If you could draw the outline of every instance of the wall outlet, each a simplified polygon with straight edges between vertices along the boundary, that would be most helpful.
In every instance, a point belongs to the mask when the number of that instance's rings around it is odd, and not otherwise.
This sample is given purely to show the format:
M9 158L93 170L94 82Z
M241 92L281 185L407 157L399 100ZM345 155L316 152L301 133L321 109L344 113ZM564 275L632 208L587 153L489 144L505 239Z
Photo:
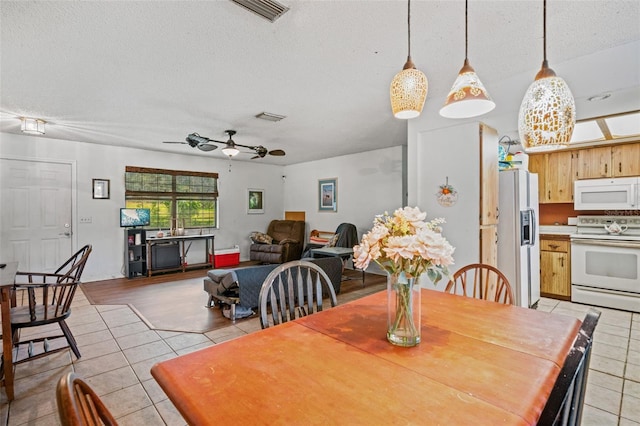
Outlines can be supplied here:
M80 223L92 223L92 217L80 217L79 220Z

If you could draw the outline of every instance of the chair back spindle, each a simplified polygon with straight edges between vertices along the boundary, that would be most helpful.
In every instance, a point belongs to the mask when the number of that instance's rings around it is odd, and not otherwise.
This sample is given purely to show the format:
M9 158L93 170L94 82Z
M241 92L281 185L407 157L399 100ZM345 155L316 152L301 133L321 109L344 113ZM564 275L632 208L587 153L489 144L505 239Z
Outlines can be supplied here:
M445 292L486 300L507 304L513 304L513 296L510 284L502 272L493 266L485 264L470 264L456 271L446 287Z

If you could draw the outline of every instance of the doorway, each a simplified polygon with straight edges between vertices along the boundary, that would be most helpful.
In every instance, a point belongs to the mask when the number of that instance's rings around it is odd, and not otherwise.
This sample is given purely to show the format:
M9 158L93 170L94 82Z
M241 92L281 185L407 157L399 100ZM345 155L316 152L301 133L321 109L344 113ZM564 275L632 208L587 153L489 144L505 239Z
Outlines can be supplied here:
M0 163L0 258L3 262L10 261L18 261L20 271L53 272L71 256L73 231L72 220L72 205L73 163L1 158Z

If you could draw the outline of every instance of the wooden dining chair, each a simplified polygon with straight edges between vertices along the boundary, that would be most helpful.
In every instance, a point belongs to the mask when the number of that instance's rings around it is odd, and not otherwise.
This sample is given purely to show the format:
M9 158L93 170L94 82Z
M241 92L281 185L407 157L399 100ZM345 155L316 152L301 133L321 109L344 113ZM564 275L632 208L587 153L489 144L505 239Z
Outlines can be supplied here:
M16 272L16 282L13 287L10 314L13 347L15 348L14 365L35 359L70 348L79 360L81 355L76 342L66 322L71 313L71 305L82 275L85 266L92 249L91 245L86 245L72 256L53 273L23 272ZM63 334L45 335L37 335L33 338L21 340L21 330L57 323ZM65 338L68 345L61 346L54 343L58 339Z
M513 296L510 284L502 272L493 266L486 264L480 264L476 263L467 265L456 271L446 287L445 292L507 304L513 304Z
M259 312L262 329L267 328L272 325L277 325L296 318L312 314L323 309L323 297L328 297L332 307L337 305L336 293L329 277L319 266L311 262L298 260L285 263L275 268L266 278L261 287L259 298Z
M56 397L59 417L63 426L86 426L103 425L107 426L118 425L113 416L92 388L80 377L76 373L70 372L62 377L57 384L56 393Z
M539 425L580 425L584 402L594 331L601 313L594 309L590 309L587 313L572 347L563 365L538 422Z

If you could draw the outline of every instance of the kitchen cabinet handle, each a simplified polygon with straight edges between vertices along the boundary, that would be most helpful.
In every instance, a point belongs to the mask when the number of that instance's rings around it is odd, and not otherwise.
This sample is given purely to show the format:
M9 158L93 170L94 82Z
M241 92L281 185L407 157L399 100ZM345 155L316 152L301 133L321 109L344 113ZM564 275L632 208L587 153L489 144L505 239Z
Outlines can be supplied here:
M604 166L604 168L605 176L608 172L608 164L605 163Z
M551 249L556 249L560 247L559 245L554 244L550 244L549 247L553 248Z
M620 161L619 163L619 171L621 174L622 170L622 165Z
M551 192L549 189L548 194L547 200L550 200L551 198Z
M564 257L561 257L560 259L561 263L561 267L565 268L564 267Z

